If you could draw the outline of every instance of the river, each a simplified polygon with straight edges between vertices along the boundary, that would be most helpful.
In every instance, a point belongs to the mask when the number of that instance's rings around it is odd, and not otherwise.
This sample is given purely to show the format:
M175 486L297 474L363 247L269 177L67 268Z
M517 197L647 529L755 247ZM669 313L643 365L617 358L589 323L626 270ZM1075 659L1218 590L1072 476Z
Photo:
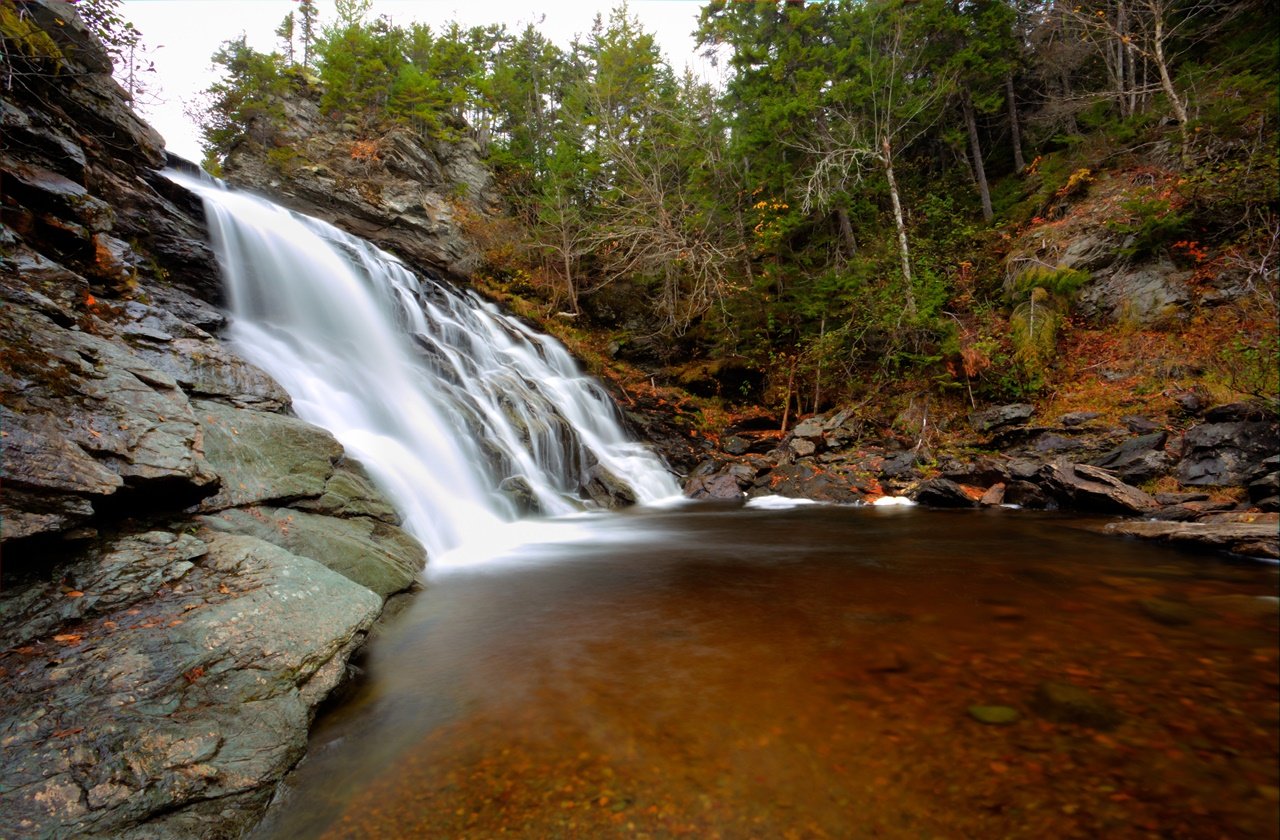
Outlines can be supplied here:
M1275 566L1180 552L1094 534L1087 519L1019 511L947 512L905 508L798 507L784 511L693 505L578 518L556 526L562 535L477 564L443 563L398 614L383 623L361 659L362 677L318 722L308 752L254 838L481 838L1242 837L1277 837L1280 743ZM1019 716L1006 726L978 722L972 706L1006 706Z

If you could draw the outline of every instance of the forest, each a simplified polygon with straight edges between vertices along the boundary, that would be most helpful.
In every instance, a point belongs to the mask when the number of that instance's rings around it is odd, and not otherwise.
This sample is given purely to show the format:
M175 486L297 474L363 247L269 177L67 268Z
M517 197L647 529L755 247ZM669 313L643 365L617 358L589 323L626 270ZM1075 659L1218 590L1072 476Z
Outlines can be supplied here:
M352 154L375 154L380 135L394 125L436 137L472 136L502 184L509 212L486 255L489 281L600 325L639 358L710 361L724 395L816 410L854 396L857 385L909 375L991 399L1033 396L1045 387L1059 332L1088 273L1045 262L1007 260L1018 238L1053 220L1107 171L1142 175L1103 224L1128 237L1133 255L1166 254L1180 267L1246 265L1274 321L1277 212L1275 25L1262 2L1207 0L1107 0L1089 3L927 0L708 3L696 39L728 70L722 91L671 68L637 18L623 4L564 49L548 41L535 28L398 26L368 16L368 2L339 2L337 20L321 25L310 2L281 22L279 51L268 55L231 41L214 57L226 77L211 87L203 122L211 168L238 142L272 143L290 88L320 96L323 113L352 137ZM1274 331L1242 349L1263 357L1274 350ZM269 150L282 170L300 162L288 147Z

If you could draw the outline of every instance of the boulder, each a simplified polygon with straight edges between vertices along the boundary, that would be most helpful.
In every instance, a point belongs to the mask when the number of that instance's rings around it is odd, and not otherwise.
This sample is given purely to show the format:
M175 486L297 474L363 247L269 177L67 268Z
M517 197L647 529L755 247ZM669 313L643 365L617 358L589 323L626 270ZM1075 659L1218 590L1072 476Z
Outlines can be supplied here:
M989 432L1004 426L1025 424L1034 414L1034 405L1019 403L993 407L970 415L970 422L974 429L980 432Z
M728 500L742 498L744 494L742 486L736 478L727 474L693 476L686 484L684 490L684 495L692 499Z
M201 510L207 512L268 502L318 497L324 494L337 462L343 457L343 448L328 432L295 418L248 409L238 409L218 402L198 401L193 406L205 432L206 455L211 466L222 479L221 490L201 503Z
M1014 505L1027 509L1048 510L1056 509L1058 505L1056 501L1042 490L1038 485L1024 480L1015 479L1009 482L1004 489L1002 503Z
M945 478L934 478L921 483L915 493L915 499L918 503L934 507L959 508L969 508L977 506L978 501L983 495L983 490L967 485L962 485Z
M1125 483L1104 470L1084 464L1074 464L1063 457L1043 465L1038 474L1038 483L1049 493L1079 509L1126 513L1145 513L1157 507L1158 503L1148 494Z
M602 508L615 509L636 504L634 492L629 486L601 464L596 464L587 470L587 481L583 488L588 497Z
M1162 431L1133 438L1123 443L1102 456L1089 462L1093 466L1103 468L1113 473L1127 483L1136 485L1159 477L1168 473L1172 467L1172 460L1163 450L1168 434Z
M1263 511L1280 511L1280 453L1265 459L1246 476L1248 494L1252 503Z
M1184 436L1184 454L1177 471L1179 481L1186 485L1221 486L1241 486L1262 461L1280 450L1280 426L1274 421L1232 421L1200 424L1189 429Z
M941 470L941 477L958 483L986 487L999 483L1009 482L1011 476L1008 466L1004 460L999 458L983 455L968 463L950 463ZM1034 465L1028 474L1032 476L1039 465Z

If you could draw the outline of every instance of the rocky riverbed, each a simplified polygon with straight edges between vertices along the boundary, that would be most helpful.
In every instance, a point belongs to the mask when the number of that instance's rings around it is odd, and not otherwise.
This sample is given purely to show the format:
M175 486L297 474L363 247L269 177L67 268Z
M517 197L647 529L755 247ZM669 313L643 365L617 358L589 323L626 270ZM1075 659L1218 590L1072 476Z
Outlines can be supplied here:
M1106 526L1113 533L1272 559L1280 558L1280 425L1273 414L1252 404L1238 403L1186 411L1183 423L1169 428L1143 416L1127 417L1121 427L1098 421L1099 415L1083 412L1042 421L1031 404L1001 405L972 414L970 440L952 452L935 455L925 447L904 445L891 435L875 435L875 427L851 409L839 410L805 419L786 434L733 428L691 473L684 490L690 497L728 499L778 495L844 504L874 501L887 495L902 495L929 506L955 508L1008 505L1031 509L1100 512L1130 517ZM1178 488L1176 492L1154 492L1162 480Z

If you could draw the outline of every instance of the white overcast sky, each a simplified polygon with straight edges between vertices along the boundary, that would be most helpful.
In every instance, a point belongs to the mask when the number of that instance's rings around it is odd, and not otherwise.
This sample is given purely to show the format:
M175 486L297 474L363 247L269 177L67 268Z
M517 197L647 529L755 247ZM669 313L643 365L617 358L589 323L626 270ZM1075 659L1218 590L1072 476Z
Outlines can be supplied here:
M154 62L156 73L145 77L152 92L138 108L164 137L170 151L197 162L202 156L197 128L184 114L184 106L215 79L210 58L222 42L246 35L250 45L265 52L280 49L274 30L296 4L293 0L124 0L121 13L141 31L147 59ZM575 34L588 32L596 13L606 17L616 3L561 0L545 6L509 0L373 0L372 16L388 15L397 25L423 21L436 29L453 19L465 26L504 22L509 30L518 31L527 23L535 23L546 37L565 47ZM709 81L719 75L696 53L693 35L701 5L700 0L630 0L628 9L656 39L671 66L681 72L687 65ZM319 0L323 23L334 20L333 0Z

